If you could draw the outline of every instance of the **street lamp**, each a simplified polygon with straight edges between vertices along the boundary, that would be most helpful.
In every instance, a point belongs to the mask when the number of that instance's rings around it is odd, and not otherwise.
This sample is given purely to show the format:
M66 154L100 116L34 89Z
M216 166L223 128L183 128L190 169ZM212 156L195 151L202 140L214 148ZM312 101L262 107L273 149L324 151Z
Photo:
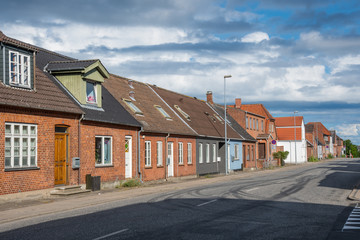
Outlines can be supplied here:
M225 112L224 116L225 122L225 169L226 167L225 172L226 176L228 173L228 154L227 149L228 151L227 140L227 115L226 98L226 78L230 78L233 76L229 75L225 75L224 78L224 100Z
M294 111L294 128L295 142L294 140L295 146L295 164L297 164L297 156L296 141L296 127L295 114L299 112L298 111Z

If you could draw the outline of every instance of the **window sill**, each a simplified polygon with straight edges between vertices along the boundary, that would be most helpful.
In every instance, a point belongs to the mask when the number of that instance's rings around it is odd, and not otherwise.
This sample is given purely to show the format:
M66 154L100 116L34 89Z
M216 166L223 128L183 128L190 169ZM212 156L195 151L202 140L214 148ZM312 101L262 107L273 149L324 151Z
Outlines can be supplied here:
M187 163L187 165L193 165L193 163Z
M5 168L4 171L6 172L17 171L21 171L36 170L40 170L40 168L38 167L24 167L20 168Z
M180 164L179 162L178 166L184 166L184 163Z
M163 168L165 166L161 165L157 165L157 168Z
M95 165L95 168L103 168L110 167L114 167L114 165Z
M145 166L145 169L152 169L152 166Z

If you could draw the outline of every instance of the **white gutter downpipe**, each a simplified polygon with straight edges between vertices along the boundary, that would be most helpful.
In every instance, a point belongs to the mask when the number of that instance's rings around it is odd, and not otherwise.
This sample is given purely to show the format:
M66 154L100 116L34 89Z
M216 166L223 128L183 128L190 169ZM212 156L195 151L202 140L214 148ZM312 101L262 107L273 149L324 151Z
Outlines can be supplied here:
M138 132L137 137L138 141L137 145L138 149L137 160L138 160L137 167L137 176L140 180L140 182L143 182L142 178L141 169L141 155L140 157L141 150L140 135L142 131L143 133L143 127L141 127L141 128Z

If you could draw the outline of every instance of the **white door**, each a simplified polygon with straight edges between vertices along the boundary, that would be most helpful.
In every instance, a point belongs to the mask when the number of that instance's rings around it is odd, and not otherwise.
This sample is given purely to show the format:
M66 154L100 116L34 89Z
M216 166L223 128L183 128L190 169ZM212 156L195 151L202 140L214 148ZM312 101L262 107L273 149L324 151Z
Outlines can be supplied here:
M168 153L167 155L168 163L167 161L168 167L168 177L170 177L174 176L174 167L173 150L173 144L174 143L170 142L168 144L168 150L167 148Z
M125 178L132 178L132 138L130 136L126 136L125 139Z

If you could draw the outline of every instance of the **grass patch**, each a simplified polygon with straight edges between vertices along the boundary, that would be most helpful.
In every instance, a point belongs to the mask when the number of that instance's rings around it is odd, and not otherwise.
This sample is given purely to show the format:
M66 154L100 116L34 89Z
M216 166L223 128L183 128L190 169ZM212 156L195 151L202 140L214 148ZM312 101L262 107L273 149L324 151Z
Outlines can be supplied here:
M308 158L308 162L318 162L319 160L319 159L313 156L312 156Z
M127 180L119 185L121 186L119 187L127 187L125 188L137 187L141 185L141 182L137 179L129 179L131 180Z

